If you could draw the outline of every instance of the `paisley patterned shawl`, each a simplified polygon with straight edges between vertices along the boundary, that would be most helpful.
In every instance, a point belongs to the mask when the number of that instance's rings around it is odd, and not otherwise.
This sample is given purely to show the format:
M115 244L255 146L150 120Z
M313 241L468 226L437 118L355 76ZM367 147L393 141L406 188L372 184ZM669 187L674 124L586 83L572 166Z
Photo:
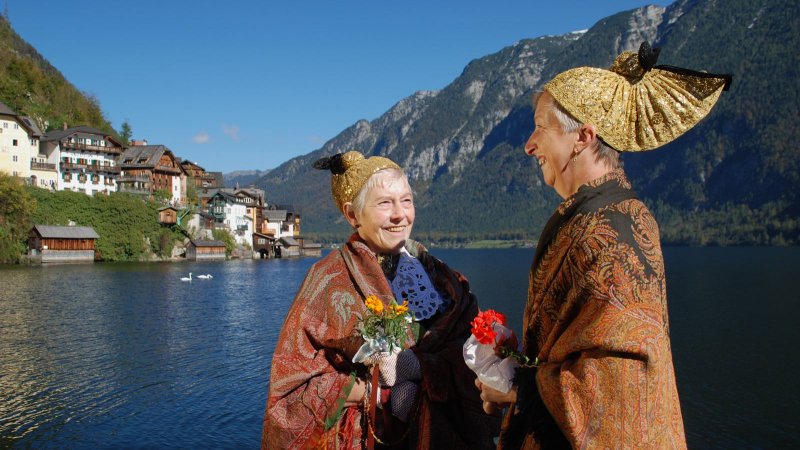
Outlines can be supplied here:
M563 202L543 232L530 275L528 299L524 319L524 350L529 357L536 357L545 362L537 369L517 373L518 401L506 417L501 440L504 448L685 448L685 439L669 340L664 269L657 224L649 210L635 196L623 171L618 169L580 188L576 194Z
M354 234L341 250L331 252L310 269L287 315L274 353L261 448L362 448L366 434L361 405L348 407L339 412L340 402L352 381L350 373L366 378L363 366L350 364L351 358L363 341L356 330L357 321L366 311L363 300L372 294L385 301L391 297L392 292L373 252ZM422 245L409 240L405 248L422 263L437 290L453 300L451 307L432 322L426 332L412 348L420 360L423 378L420 391L418 412L411 435L418 448L493 448L491 438L497 435L499 424L496 418L483 414L478 392L474 385L474 375L464 364L461 348L470 331L469 323L477 313L477 302L465 278L428 253ZM326 420L335 424L326 429Z

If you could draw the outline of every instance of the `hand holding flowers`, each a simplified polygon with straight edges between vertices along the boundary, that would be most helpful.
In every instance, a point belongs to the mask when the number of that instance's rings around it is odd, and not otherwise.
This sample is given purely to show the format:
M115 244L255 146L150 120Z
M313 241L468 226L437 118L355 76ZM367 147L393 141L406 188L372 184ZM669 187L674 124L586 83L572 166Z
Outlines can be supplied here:
M353 358L354 363L364 362L369 357L383 352L388 353L398 353L403 349L407 336L408 326L412 320L408 308L408 304L406 300L399 306L393 298L387 307L375 296L371 295L366 298L365 303L368 311L358 325L358 329L365 341Z
M463 353L467 366L477 374L480 382L503 393L508 393L511 388L511 381L514 375L514 370L520 366L534 366L539 365L537 359L532 361L519 351L517 338L511 330L506 327L506 317L502 314L493 310L487 310L479 313L472 322L472 334L464 344Z

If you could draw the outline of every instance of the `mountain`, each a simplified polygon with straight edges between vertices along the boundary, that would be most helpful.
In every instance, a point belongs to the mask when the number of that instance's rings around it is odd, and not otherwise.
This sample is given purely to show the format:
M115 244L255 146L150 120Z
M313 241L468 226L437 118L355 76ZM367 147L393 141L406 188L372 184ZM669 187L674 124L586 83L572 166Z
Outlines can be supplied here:
M41 130L45 132L54 129L60 129L65 122L68 126L85 125L102 130L118 138L118 134L109 123L103 114L97 98L91 94L83 93L65 79L63 75L14 31L6 18L0 15L0 100L20 115L28 116L34 119Z
M257 182L272 202L302 205L304 232L322 239L341 240L349 230L330 199L329 174L311 169L313 161L323 156L356 148L367 155L386 155L406 168L416 194L417 216L415 235L425 241L454 242L475 239L535 239L560 199L543 183L538 168L522 149L532 129L531 94L554 75L568 68L586 65L607 67L622 50L636 50L643 39L662 49L659 63L734 75L732 86L705 120L679 139L657 151L623 155L626 170L641 198L655 211L665 244L721 245L744 244L800 244L800 199L800 159L798 155L798 88L800 4L794 0L679 0L667 7L649 6L619 13L602 20L585 32L523 40L494 54L473 60L451 84L437 92L418 92L402 100L375 121L360 120L315 151L285 162Z
M223 174L224 184L227 187L234 187L238 185L242 187L250 185L261 178L267 175L270 171L269 169L265 170L241 170Z

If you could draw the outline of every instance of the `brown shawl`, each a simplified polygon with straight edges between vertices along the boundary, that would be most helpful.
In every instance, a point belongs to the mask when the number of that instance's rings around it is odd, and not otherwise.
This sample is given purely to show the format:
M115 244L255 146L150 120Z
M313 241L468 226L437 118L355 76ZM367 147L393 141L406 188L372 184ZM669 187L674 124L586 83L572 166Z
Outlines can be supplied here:
M517 371L517 400L504 421L501 440L503 448L685 448L685 438L669 340L664 269L657 224L649 210L634 195L621 169L581 187L575 195L564 201L543 231L530 275L528 299L524 319L524 352L545 362L537 369Z
M363 300L371 294L383 299L391 298L392 292L373 252L354 234L341 251L332 251L310 269L285 320L273 357L261 449L293 448L363 448L366 436L363 406L341 407L355 379L350 374L367 379L364 366L349 362L363 341L356 329L357 321L366 311ZM418 405L405 446L413 448L492 448L492 437L498 432L498 419L483 414L478 392L474 386L474 374L463 364L462 347L470 332L470 322L478 312L477 302L465 278L428 253L422 245L409 240L405 248L422 263L436 288L453 301L448 310L436 318L412 348L420 360L422 379Z

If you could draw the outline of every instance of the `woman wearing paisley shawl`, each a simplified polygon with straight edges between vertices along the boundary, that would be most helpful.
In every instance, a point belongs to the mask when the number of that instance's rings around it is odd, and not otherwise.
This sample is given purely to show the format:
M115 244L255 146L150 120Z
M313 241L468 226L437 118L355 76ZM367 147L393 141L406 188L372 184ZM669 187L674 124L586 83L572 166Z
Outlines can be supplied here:
M677 138L706 116L730 82L730 76L704 73L668 66L655 66L658 51L643 43L638 53L624 51L609 69L582 67L566 70L544 85L542 92L534 96L535 129L524 147L527 155L535 157L546 181L564 200L543 229L530 272L528 298L523 317L523 353L538 364L517 369L508 395L478 383L486 411L508 406L502 425L500 448L516 449L555 448L686 448L686 444L670 346L663 261L657 223L649 210L636 196L619 162L619 152L652 150Z
M292 448L407 448L428 449L495 448L492 437L498 434L500 417L484 415L474 374L464 363L461 346L470 334L470 323L479 308L465 278L434 257L420 244L409 239L415 216L413 197L407 178L398 165L386 158L375 156L366 159L360 152L352 151L316 161L315 168L332 171L332 195L343 216L356 230L340 250L332 251L310 268L285 319L273 357L261 448L265 449ZM405 334L407 340L402 351L375 355L368 359L371 367L352 361L364 341L358 330L360 320L368 314L367 301L380 300L388 308L392 299L407 300L413 319Z

